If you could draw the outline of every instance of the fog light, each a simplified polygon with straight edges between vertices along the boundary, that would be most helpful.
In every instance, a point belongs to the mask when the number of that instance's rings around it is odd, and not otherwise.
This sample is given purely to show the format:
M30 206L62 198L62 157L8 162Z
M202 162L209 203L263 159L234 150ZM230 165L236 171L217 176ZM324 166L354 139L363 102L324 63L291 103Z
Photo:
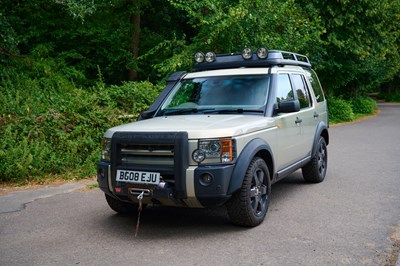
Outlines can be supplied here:
M205 173L203 174L202 174L199 181L200 181L200 182L203 186L207 186L211 184L213 180L213 176L209 173Z
M205 61L209 63L213 62L215 61L215 57L216 57L215 53L211 52L207 52L205 56Z
M253 53L251 49L249 48L244 48L242 52L242 57L247 60L252 58Z
M196 62L196 63L200 63L204 62L204 58L205 58L204 54L201 52L197 52L194 57Z
M262 47L257 50L257 55L259 59L263 59L267 58L268 54L268 50L266 48Z

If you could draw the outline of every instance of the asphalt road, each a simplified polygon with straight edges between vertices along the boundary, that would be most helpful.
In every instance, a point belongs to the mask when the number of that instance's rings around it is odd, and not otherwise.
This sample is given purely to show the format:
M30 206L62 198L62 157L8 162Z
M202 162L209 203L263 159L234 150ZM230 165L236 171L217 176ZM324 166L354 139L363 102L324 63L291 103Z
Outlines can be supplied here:
M301 172L296 172L286 179L272 186L272 198L269 212L265 221L260 226L250 229L237 227L230 224L224 209L200 210L154 207L147 208L142 214L139 235L135 238L136 217L118 215L108 208L103 195L98 189L86 191L76 190L72 192L70 186L50 191L43 189L40 193L33 191L11 193L0 197L0 265L221 265L395 265L400 244L400 105L382 105L380 115L357 123L335 126L330 129L329 162L327 178L320 184L307 184L302 181Z

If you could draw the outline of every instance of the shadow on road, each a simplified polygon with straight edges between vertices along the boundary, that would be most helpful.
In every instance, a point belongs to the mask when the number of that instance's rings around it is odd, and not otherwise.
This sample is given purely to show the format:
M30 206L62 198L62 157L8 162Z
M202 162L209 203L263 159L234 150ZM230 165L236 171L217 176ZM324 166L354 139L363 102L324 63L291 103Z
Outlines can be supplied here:
M195 209L179 208L159 206L150 206L143 210L141 214L139 234L139 239L160 239L167 238L171 239L178 238L192 238L197 236L201 236L205 234L215 234L229 232L242 231L247 229L245 228L237 227L230 224L225 208L221 207L212 209ZM126 215L114 214L101 221L101 226L106 234L110 234L110 237L127 238L132 239L135 233L137 218L137 213L130 215Z
M138 239L191 238L198 236L220 234L224 234L228 232L240 232L252 229L236 226L231 224L226 210L223 206L215 208L203 209L194 209L159 206L148 206L141 212L140 227ZM102 224L101 226L105 234L110 234L110 237L125 238L130 239L134 236L137 219L137 212L130 215L113 214L98 222ZM272 194L270 208L268 215L280 215L274 209L276 203L288 196L289 197L304 185L311 185L304 182L300 172L296 172L285 179L277 183L272 186ZM263 224L268 225L268 219L266 219Z

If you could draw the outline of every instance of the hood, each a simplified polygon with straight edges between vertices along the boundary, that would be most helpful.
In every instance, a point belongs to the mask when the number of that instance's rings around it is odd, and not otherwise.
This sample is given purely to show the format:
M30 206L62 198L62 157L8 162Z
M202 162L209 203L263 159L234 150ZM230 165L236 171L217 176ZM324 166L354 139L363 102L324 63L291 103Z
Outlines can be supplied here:
M212 138L229 137L233 137L257 131L275 126L275 119L268 117L249 115L206 115L200 114L198 115L183 115L160 117L156 117L151 119L143 120L115 127L110 129L105 133L105 137L110 139L115 132L179 132L183 131L188 132L189 139Z

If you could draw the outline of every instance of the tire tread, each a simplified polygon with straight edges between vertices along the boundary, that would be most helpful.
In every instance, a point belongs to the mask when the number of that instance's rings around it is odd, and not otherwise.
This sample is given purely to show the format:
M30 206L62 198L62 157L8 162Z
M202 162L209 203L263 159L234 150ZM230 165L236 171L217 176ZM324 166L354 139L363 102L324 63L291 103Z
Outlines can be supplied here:
M264 219L267 212L261 217L255 217L252 213L253 211L250 206L248 200L247 190L251 185L252 179L250 178L253 174L253 168L260 164L264 164L266 171L266 176L268 184L268 198L270 190L269 174L268 169L263 159L256 156L250 163L246 171L245 177L242 184L240 190L233 194L231 198L226 205L228 213L230 220L233 224L248 227L253 227L259 225ZM268 208L268 202L267 204L267 210Z

